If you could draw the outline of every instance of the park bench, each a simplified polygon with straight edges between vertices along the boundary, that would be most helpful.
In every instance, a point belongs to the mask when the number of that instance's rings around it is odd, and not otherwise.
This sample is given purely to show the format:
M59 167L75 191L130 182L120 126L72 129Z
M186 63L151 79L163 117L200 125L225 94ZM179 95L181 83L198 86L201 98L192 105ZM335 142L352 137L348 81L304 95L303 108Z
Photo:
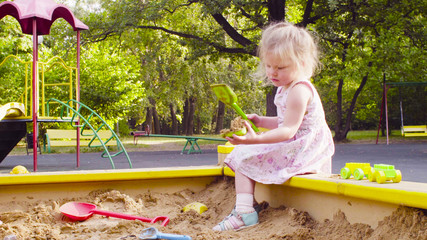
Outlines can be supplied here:
M68 147L77 146L77 130L52 129L47 129L46 131L44 145L44 150L46 153L46 146L47 148L47 152L51 153L51 147ZM115 146L118 144L113 139L109 141L105 144L105 140L106 142L112 136L112 132L108 130L101 130L96 133L101 138L105 145L110 146ZM80 136L80 146L89 146L90 141L92 140L94 136L92 131L88 130L84 130L84 135L82 135L79 130ZM96 139L92 142L91 146L102 146L98 139Z
M177 138L186 139L186 143L184 147L181 152L182 155L187 150L187 154L196 153L202 153L202 151L197 142L198 140L217 141L223 142L227 142L228 140L221 138L198 137L192 136L171 135L151 134L145 134L135 135L135 132L131 133L134 137L158 137L173 138ZM187 148L188 145L188 150Z
M427 136L427 125L412 125L408 126L403 126L402 129L402 136L407 137L414 137Z
M130 133L133 137L134 135L134 145L137 145L137 138L143 136L148 136L150 133L150 129L148 125L145 129L145 131L133 131Z

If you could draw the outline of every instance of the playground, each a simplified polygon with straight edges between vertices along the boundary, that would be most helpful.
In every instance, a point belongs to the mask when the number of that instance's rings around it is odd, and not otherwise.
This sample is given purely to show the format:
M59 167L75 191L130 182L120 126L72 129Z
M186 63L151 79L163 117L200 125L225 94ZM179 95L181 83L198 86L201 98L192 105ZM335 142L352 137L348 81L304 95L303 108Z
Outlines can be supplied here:
M415 179L424 173L426 162L418 163L426 155L424 143L416 143L409 149L391 145L383 145L381 157L370 158L373 145L366 147L337 146L336 158L332 175L307 174L296 176L281 185L256 184L256 197L260 205L260 222L257 226L237 232L215 232L211 229L232 209L235 202L233 173L222 161L234 148L223 139L203 137L152 135L150 137L178 138L185 141L185 146L156 152L141 151L127 152L124 144L105 120L88 106L80 101L80 31L89 29L66 6L57 4L50 0L43 1L47 16L41 14L27 5L35 6L35 1L14 0L0 3L0 19L9 14L20 23L23 33L32 35L34 43L32 61L27 61L11 56L3 60L0 65L13 61L22 65L24 76L21 98L14 102L2 103L0 110L0 206L0 239L158 239L141 237L143 230L154 226L159 232L174 235L173 239L345 239L424 239L427 235L427 188L425 179ZM45 62L38 61L38 36L49 34L51 24L58 18L64 18L76 33L77 66L68 66L58 57ZM402 181L394 181L372 182L362 176L359 181L354 178L342 179L338 171L348 162L392 163L402 174ZM72 130L62 131L46 131L46 135L39 136L39 126L47 122L56 122L68 124ZM24 137L32 144L31 154L9 155ZM76 146L74 154L41 154L42 145L46 146L44 152L48 152L56 146ZM66 81L49 81L48 75L50 71L65 71ZM101 149L90 153L80 153L82 143L88 148ZM63 206L71 202L81 203L66 213ZM184 207L193 203L201 203L205 209L194 207L187 211ZM95 209L89 211L81 208L82 203L94 204ZM139 136L139 144L150 138L146 131ZM209 150L199 146L200 141L211 141ZM17 165L27 166L29 172L13 169ZM138 137L133 137L133 144L137 145ZM28 132L27 124L31 125L32 131ZM46 144L39 142L44 136ZM230 104L234 104L236 99L231 98ZM50 90L64 88L57 92ZM401 155L393 154L394 149ZM417 167L416 172L409 171Z

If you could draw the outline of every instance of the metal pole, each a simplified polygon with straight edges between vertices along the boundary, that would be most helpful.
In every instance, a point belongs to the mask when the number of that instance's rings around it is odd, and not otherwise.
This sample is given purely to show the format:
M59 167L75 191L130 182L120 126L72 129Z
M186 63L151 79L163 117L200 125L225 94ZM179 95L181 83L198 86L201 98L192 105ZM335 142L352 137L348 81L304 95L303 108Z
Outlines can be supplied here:
M383 86L382 100L380 114L379 122L377 132L376 144L378 144L379 139L379 135L381 127L381 125L383 114L384 107L385 95L385 87Z
M403 136L404 125L403 110L402 98L401 89L402 88L398 87L399 99L400 114L401 122L401 133Z
M76 96L76 101L79 102L80 102L80 32L81 31L77 30L77 59L76 63L77 67L77 77ZM80 129L81 128L77 127L77 150L76 148L77 157L76 155L77 161L77 168L79 168L80 164ZM76 109L78 110L80 106L79 106L78 102L76 105ZM77 124L78 125L80 125L80 120L78 117Z
M387 141L387 145L389 145L389 131L388 118L388 114L387 99L387 92L389 88L389 86L385 86L385 106L386 122L386 131Z
M38 111L37 113L38 106L37 97L38 91L37 87L38 73L37 69L38 53L38 47L37 24L35 16L33 19L33 23L32 27L33 31L33 63L32 76L33 74L32 83L32 109L33 131L33 168L35 173L37 170L37 142L38 134L37 123L37 119Z
M380 117L378 127L377 133L376 144L378 144L379 137L379 133L381 128L383 115L385 99L386 89L385 91L386 84L386 80L385 73L383 73L383 85L382 100L380 113Z

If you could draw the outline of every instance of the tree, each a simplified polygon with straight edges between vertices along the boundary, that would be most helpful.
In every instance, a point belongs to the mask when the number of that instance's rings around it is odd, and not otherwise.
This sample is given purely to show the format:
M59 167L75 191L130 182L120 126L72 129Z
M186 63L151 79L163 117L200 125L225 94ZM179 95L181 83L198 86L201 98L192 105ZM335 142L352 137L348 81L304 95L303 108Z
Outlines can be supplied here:
M177 1L151 1L147 2L137 1L124 1L114 4L114 8L109 7L109 1L104 3L105 8L110 10L110 14L119 17L95 30L92 34L93 41L99 41L113 35L119 35L128 28L159 30L171 35L178 36L181 44L191 46L194 58L203 55L227 55L231 54L256 56L257 44L259 40L261 29L270 22L283 21L285 17L285 1L279 0L268 0L267 2L246 0L242 1L216 1L210 0L204 1L200 0ZM313 1L306 1L300 25L305 26L320 17L311 17L313 10ZM273 101L275 91L270 88L267 92L267 115L275 115L275 109ZM191 18L188 17L188 11L195 15ZM201 19L195 23L194 19ZM166 18L171 20L162 21ZM296 3L303 3L303 0Z
M380 104L381 94L358 100L362 93L369 94L370 90L380 92L383 72L391 72L387 69L400 69L408 67L401 61L396 61L395 57L403 59L413 55L400 50L415 47L402 32L405 27L409 27L414 24L410 19L416 20L421 14L418 9L420 3L406 2L375 1L370 3L363 1L343 1L329 7L337 10L330 17L318 21L316 28L321 35L325 45L328 67L322 72L321 79L329 85L331 80L336 81L336 99L332 100L335 104L335 133L334 140L339 141L344 141L351 128L351 124L358 112L369 106ZM365 86L369 86L369 90L364 91ZM364 101L359 105L357 101ZM392 48L393 54L389 54Z

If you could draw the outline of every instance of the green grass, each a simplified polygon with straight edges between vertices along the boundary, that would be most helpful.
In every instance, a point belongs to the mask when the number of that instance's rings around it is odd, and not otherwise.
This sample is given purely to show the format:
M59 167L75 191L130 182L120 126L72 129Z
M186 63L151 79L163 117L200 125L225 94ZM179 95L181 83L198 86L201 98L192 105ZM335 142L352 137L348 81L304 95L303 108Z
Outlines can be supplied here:
M363 131L350 131L347 136L347 139L349 143L358 143L363 142L370 143L370 142L375 144L376 143L377 135L377 130L365 130ZM389 141L392 142L425 142L427 141L427 137L403 137L400 130L392 130L389 136ZM379 134L378 141L381 142L386 142L387 138L386 135L382 136L381 131Z
M347 136L347 139L351 141L354 140L376 140L377 136L377 131L375 130L368 130L364 131L350 131ZM390 136L396 137L400 137L400 132L394 131L393 130ZM381 137L381 133L380 131L380 135Z

